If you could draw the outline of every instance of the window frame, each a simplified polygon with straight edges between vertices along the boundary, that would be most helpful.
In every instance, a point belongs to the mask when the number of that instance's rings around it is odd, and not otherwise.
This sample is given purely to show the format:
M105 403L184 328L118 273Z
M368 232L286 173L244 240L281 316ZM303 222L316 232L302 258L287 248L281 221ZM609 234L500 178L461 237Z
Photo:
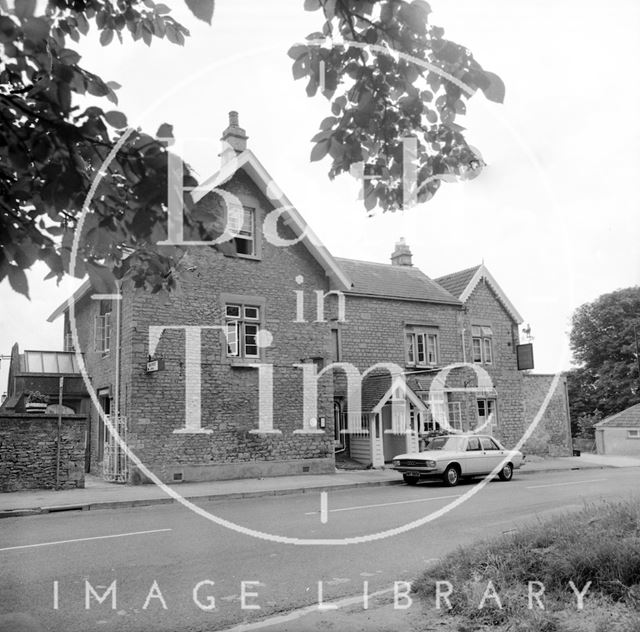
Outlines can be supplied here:
M488 324L476 324L471 326L471 342L472 348L471 352L472 362L476 364L494 365L493 340L493 327Z
M459 431L463 431L462 409L460 401L447 401L447 420L451 428Z
M495 415L492 423L484 426L485 429L489 428L489 430L498 426L498 421L497 398L495 397L476 398L476 407L477 425L480 426L487 423L487 421L490 415L488 403L492 403L491 412ZM480 417L480 405L482 402L486 413L484 417Z
M330 362L340 362L342 357L342 339L341 332L340 328L336 327L332 327L330 330L330 336L331 340L330 347Z
M245 258L258 258L257 243L257 207L242 203L243 214L242 223L238 228L234 227L234 242L237 256ZM250 245L250 252L241 252L238 246L239 241ZM247 213L250 220L250 225L248 229L244 229L247 219Z
M627 439L638 440L640 440L640 429L627 429Z
M404 344L405 360L406 366L417 367L434 367L439 365L440 358L439 337L439 331L431 328L419 327L413 328L409 327L405 329ZM432 354L433 360L429 361Z
M111 301L107 300L101 300L99 306L99 313L94 316L94 349L96 353L100 353L104 357L108 356L110 352L112 337L112 325L111 321L112 309Z
M266 300L262 297L236 294L222 293L220 298L223 326L221 333L221 359L223 363L240 365L245 364L259 363L264 358L264 349L258 345L259 332L265 329L265 313ZM229 345L230 331L229 327L232 322L234 326L235 338L233 344L237 345L236 354L229 353ZM247 354L247 336L256 337L255 342L249 346L256 346L256 354ZM228 307L238 307L237 317L228 314ZM247 327L256 327L255 333L247 334ZM255 315L247 316L247 310L256 309Z

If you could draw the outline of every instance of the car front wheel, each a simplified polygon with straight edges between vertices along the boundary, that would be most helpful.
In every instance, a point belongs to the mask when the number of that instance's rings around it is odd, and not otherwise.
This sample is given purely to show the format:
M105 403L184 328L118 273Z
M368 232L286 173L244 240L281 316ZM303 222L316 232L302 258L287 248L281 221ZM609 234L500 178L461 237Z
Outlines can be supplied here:
M445 484L451 487L456 486L460 479L460 473L457 467L453 465L447 467L444 473L443 478Z
M509 481L512 479L513 473L513 469L512 464L508 463L503 466L503 467L499 474L499 478L503 481Z

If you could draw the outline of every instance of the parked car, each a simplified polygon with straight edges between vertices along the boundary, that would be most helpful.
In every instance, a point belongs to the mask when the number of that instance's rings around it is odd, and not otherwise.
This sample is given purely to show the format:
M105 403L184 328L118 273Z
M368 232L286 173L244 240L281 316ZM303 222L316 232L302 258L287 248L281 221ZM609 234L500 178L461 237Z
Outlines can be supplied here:
M508 481L512 479L513 471L521 466L525 457L519 450L506 450L495 437L465 433L436 437L430 440L425 451L398 455L393 458L392 465L394 469L402 473L406 483L412 485L427 479L442 479L447 486L456 486L461 478L487 475L502 463L498 475L501 480Z

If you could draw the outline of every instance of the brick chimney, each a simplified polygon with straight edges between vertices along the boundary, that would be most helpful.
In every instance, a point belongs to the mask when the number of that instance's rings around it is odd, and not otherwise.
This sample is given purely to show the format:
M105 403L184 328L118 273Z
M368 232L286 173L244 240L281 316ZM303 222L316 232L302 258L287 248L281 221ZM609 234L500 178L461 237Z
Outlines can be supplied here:
M229 111L229 125L223 132L221 140L222 142L222 153L224 154L229 150L229 146L237 153L243 152L247 147L247 140L248 138L244 129L239 126L239 119L238 112L234 111Z
M400 240L396 243L394 251L391 256L391 261L393 265L406 266L412 266L412 254L409 247L406 243L404 238L400 238Z

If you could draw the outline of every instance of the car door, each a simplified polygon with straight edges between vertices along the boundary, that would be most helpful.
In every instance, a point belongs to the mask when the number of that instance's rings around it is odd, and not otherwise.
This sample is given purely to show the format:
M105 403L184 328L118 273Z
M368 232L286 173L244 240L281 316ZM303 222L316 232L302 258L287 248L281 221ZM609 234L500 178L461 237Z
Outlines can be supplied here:
M502 460L505 454L493 440L490 436L481 436L479 438L482 448L482 463L483 473L486 474L492 471Z
M466 449L464 456L462 468L462 475L475 475L483 473L483 453L481 444L478 437L473 436L468 438Z

